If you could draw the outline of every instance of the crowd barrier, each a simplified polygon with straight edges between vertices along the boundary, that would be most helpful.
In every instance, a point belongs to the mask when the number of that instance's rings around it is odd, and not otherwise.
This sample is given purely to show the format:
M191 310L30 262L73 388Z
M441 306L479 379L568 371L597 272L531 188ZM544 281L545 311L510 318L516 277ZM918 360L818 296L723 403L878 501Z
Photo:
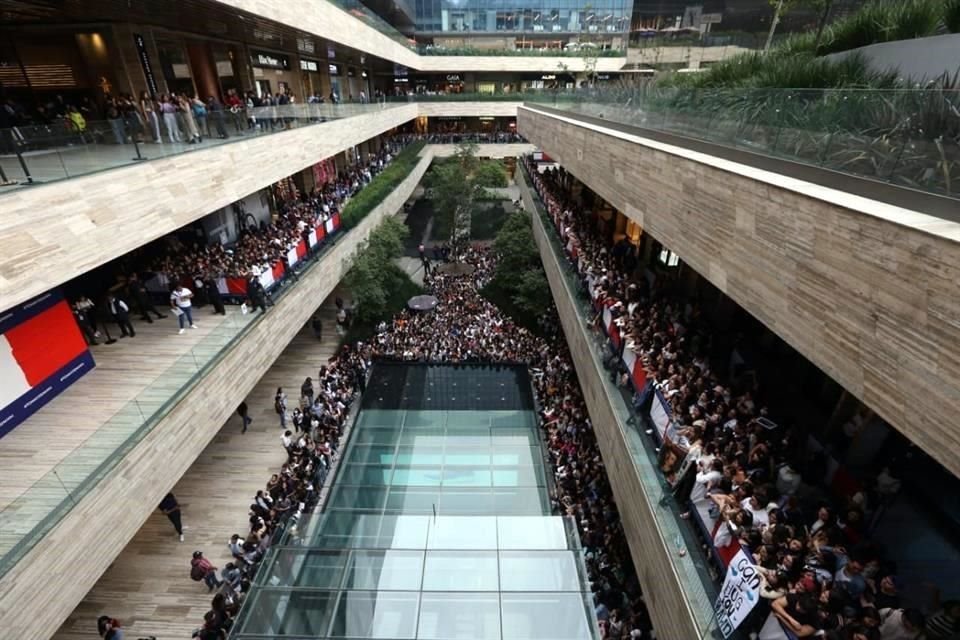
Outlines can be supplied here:
M268 293L282 282L287 273L287 268L292 268L299 262L313 253L331 236L341 228L340 213L336 213L311 230L305 239L301 239L296 246L288 250L285 265L284 260L276 260L267 268L263 268L258 278L263 289ZM245 276L224 276L216 279L216 285L220 294L227 298L241 300L247 297L248 282ZM145 282L146 289L152 293L167 295L171 290L171 280L166 274L158 273ZM186 278L181 284L188 287L196 285Z

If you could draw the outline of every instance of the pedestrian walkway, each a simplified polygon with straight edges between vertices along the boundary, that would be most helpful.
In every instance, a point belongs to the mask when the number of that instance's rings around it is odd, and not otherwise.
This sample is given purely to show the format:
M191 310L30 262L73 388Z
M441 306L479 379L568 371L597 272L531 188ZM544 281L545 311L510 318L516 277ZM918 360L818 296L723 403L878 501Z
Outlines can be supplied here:
M244 326L250 321L251 316L242 316L238 307L228 306L226 316L213 315L209 306L193 311L198 328L178 336L176 318L170 314L149 324L137 318L133 320L136 337L118 340L113 344L101 344L90 348L97 367L0 440L0 465L6 470L0 479L0 552L7 552L66 497L66 488L74 488L166 402ZM109 330L116 339L120 331L111 323Z
M334 298L344 293L335 291L322 306L323 339L318 341L309 325L303 328L248 396L249 414L254 420L246 434L241 434L241 419L234 414L173 490L181 505L186 541L180 544L171 523L157 510L53 637L57 640L97 640L96 618L107 614L123 622L128 640L153 635L159 640L184 640L202 623L203 616L209 609L212 596L203 584L191 581L188 572L192 552L199 549L220 568L232 559L226 546L232 533L247 534L248 508L257 490L263 489L270 476L278 471L285 460L278 417L272 406L277 386L284 387L293 406L306 376L316 377L318 370L335 352L337 345Z

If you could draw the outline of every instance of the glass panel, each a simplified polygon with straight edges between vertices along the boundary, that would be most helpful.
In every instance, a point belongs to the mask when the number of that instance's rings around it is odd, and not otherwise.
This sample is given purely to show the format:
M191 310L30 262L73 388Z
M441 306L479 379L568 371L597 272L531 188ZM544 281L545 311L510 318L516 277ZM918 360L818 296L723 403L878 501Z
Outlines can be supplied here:
M355 431L351 437L355 445L360 444L394 444L400 440L400 431L392 428L387 429L383 428L362 428ZM361 412L362 417L365 412Z
M521 551L502 551L500 555L500 582L502 591L581 591L577 559L572 551L545 551L541 552Z
M388 445L366 445L364 446L355 446L351 448L346 461L352 464L369 464L390 465L394 463L394 459L395 447Z
M493 450L492 465L515 466L531 466L535 464L542 464L542 458L539 448L534 446L510 446L496 445Z
M447 466L489 466L491 462L490 454L482 450L467 453L459 452L452 452L449 446L444 457L444 464Z
M326 635L337 596L337 592L307 592L283 590L263 590L257 593L243 624L242 633L248 634L321 636Z
M445 488L441 494L438 509L439 513L443 515L491 515L495 514L493 497L489 488L474 488L455 489Z
M417 637L421 640L499 640L501 624L498 597L495 593L485 595L465 593L423 593L421 597L421 605Z
M579 593L533 593L515 594L501 593L503 640L580 640L593 637L591 624L583 595Z
M440 486L442 475L439 469L430 467L403 467L397 466L394 472L392 484L396 486Z
M408 466L416 465L423 466L441 466L443 459L443 450L442 446L428 446L418 442L411 446L405 445L398 448L396 459L396 464Z
M493 469L493 482L494 486L506 487L525 486L545 486L545 478L541 468L530 466L525 467L503 467Z
M358 551L352 553L347 570L344 587L351 589L390 590L419 590L423 565L423 552L391 550L383 551Z
M355 465L349 464L341 469L337 477L337 482L352 485L386 485L390 483L390 479L392 472L392 468L388 466L372 465Z
M381 548L410 549L426 549L428 527L430 526L430 520L427 516L407 515L384 515L377 545Z
M416 634L419 593L387 592L376 593L368 592L342 592L334 617L330 633L331 637L356 638L376 638L396 640L414 639Z
M461 551L457 552L439 551L427 551L422 590L427 591L499 591L497 556L496 551L480 552Z
M453 467L444 468L443 475L443 485L454 487L487 487L492 486L492 476L489 468Z
M474 517L440 516L431 520L428 544L427 549L470 549L474 550L497 549L497 534L496 517Z
M387 500L386 509L393 511L401 511L407 513L419 512L432 513L441 498L438 490L400 487L392 487Z
M280 549L270 567L269 574L264 577L264 583L269 586L302 586L334 589L339 588L347 558L347 551L309 551L286 549Z
M388 489L384 487L361 487L342 485L338 484L328 508L347 509L382 509L387 496Z
M496 513L505 515L509 514L526 515L549 514L549 506L543 490L536 488L518 488L514 489L500 488L495 488L493 493L494 497L494 505Z
M568 549L568 544L562 518L549 518L514 516L512 517L499 517L497 521L499 548L520 550L525 549L539 550L562 549Z

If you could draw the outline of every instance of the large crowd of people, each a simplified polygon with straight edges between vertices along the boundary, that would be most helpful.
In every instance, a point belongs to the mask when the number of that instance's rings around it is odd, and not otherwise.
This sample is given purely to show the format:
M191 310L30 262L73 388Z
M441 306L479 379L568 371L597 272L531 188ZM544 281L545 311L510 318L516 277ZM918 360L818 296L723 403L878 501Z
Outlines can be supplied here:
M351 401L364 384L367 368L377 359L441 363L496 362L524 363L530 368L541 413L541 423L556 478L556 488L550 499L556 513L572 516L579 526L596 614L606 639L652 639L652 629L612 494L570 358L555 318L545 314L541 328L545 337L521 327L478 292L493 276L497 258L489 248L477 246L468 248L463 260L475 267L471 274L447 275L436 269L425 278L426 288L440 300L435 310L427 313L404 311L380 325L372 342L347 345L320 370L317 381L309 377L303 384L287 430L281 438L291 457L250 508L250 532L231 541L236 561L226 571L255 566L271 533L287 518L312 506L323 477L316 472L330 467ZM222 592L218 594L199 634L205 640L224 637L248 585L241 580L237 594L224 610ZM274 405L285 426L286 395L278 389Z
M749 553L763 578L762 596L769 606L758 606L743 627L756 632L770 611L798 638L818 635L837 640L953 639L960 630L960 602L932 600L926 615L917 608L905 608L896 563L882 546L870 540L868 525L872 512L900 486L887 468L870 483L845 495L835 495L817 483L827 475L822 459L805 456L805 443L799 431L773 422L759 378L734 358L728 372L715 367L710 351L712 333L698 304L680 295L667 279L658 278L653 285L634 269L637 265L625 240L616 245L602 235L596 222L571 196L572 177L558 167L539 173L534 163L527 161L535 188L557 225L562 242L597 310L608 309L622 339L620 349L610 360L620 366L623 348L632 350L642 362L648 378L669 402L677 429L661 450L662 469L689 518L699 506L715 524L712 545L722 549L738 542ZM862 411L852 418L848 428L854 433L865 417ZM626 387L631 379L621 368L619 382Z
M345 201L365 186L389 164L402 147L401 141L389 140L378 151L340 172L334 179L308 192L290 194L278 200L278 215L272 223L242 231L236 243L228 247L221 243L187 246L180 243L171 247L167 254L150 265L149 271L165 274L171 281L181 280L200 281L225 277L240 277L257 276L278 261L286 261L289 252L313 229L341 211Z
M289 252L302 241L309 242L309 231L323 224L341 211L346 201L366 185L388 165L407 142L407 139L388 139L379 150L339 172L332 179L308 192L291 191L277 194L278 215L270 222L242 229L235 243L185 243L176 236L168 236L159 257L130 269L130 273L104 297L99 305L82 295L73 302L74 315L89 344L94 345L111 331L99 321L108 321L120 328L120 337L136 336L130 317L135 314L147 322L167 317L156 310L152 298L157 292L155 283L162 283L165 292L184 285L194 303L211 305L215 313L226 314L223 296L217 285L220 278L243 278L247 281L246 294L239 297L255 309L266 310L270 294L262 286L258 277L277 263L282 261L285 274L296 276L289 263ZM148 284L154 284L154 291L148 290Z

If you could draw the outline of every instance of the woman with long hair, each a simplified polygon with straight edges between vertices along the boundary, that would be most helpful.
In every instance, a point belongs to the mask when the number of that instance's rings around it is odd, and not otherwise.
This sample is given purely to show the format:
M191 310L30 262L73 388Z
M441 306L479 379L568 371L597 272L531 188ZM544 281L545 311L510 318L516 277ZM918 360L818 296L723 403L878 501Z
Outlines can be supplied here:
M153 138L153 142L160 144L161 140L160 125L158 113L158 107L155 98L145 90L141 92L139 103L139 108L146 128Z

